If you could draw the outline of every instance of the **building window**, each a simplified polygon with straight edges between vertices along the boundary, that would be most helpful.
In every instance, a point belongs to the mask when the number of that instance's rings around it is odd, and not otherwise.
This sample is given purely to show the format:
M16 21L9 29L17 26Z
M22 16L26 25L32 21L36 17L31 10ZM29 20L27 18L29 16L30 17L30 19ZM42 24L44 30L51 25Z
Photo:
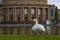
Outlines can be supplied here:
M6 8L3 8L3 12L2 15L5 16L6 16Z
M47 16L48 14L48 10L49 9L45 8L44 15Z
M24 14L28 14L28 8L24 8Z
M17 15L20 15L21 10L19 7L17 9L16 7Z
M38 15L41 16L41 9L38 9Z
M28 8L24 8L24 16L26 17L28 14Z
M42 14L42 8L39 8L38 11L38 16L40 16L41 18Z
M43 14L47 17L45 18L48 19L48 8L45 8L45 13Z
M54 16L54 14L53 9L50 9L50 16Z
M12 15L13 15L13 8L9 8L9 14Z
M35 13L35 8L32 8L31 11L32 16L34 17Z
M31 10L31 14L34 14L35 10L33 7Z

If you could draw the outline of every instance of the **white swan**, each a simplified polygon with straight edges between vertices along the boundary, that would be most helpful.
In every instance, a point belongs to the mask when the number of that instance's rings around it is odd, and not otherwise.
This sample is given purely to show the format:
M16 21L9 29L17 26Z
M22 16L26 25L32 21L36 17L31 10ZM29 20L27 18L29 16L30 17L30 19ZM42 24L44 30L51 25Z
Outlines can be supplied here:
M39 24L38 23L37 19L34 19L32 20L36 22L34 26L33 24L32 30L36 32L37 31L46 31L43 25Z

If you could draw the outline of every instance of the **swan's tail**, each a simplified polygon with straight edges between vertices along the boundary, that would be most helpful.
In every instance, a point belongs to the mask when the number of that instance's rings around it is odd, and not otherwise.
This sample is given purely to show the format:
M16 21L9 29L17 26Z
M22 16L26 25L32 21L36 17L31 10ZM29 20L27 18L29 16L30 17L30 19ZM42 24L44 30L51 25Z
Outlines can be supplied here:
M42 31L47 31L45 29Z
M46 31L45 27L43 30L44 31Z

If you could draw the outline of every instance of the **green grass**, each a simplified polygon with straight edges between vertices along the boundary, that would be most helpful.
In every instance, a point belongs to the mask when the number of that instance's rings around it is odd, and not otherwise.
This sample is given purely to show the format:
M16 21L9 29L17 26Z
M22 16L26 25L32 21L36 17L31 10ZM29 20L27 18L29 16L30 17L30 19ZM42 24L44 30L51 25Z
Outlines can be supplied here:
M60 36L56 35L0 35L0 40L60 40Z

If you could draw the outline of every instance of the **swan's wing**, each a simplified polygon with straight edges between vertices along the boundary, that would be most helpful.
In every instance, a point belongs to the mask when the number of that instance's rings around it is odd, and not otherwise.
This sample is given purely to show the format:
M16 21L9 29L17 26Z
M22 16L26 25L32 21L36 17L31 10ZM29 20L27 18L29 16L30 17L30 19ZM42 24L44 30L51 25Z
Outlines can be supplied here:
M37 26L37 29L44 31L45 31L45 27L43 25L39 24L35 25Z
M36 30L37 29L42 30L42 27L40 25L36 24L34 26L33 24L32 30Z
M35 30L37 27L37 25L33 25L32 30Z
M41 30L46 31L44 26L40 24L39 26L41 27Z
M45 30L44 26L39 24L35 24L34 26L33 24L32 30L40 30L45 31Z

